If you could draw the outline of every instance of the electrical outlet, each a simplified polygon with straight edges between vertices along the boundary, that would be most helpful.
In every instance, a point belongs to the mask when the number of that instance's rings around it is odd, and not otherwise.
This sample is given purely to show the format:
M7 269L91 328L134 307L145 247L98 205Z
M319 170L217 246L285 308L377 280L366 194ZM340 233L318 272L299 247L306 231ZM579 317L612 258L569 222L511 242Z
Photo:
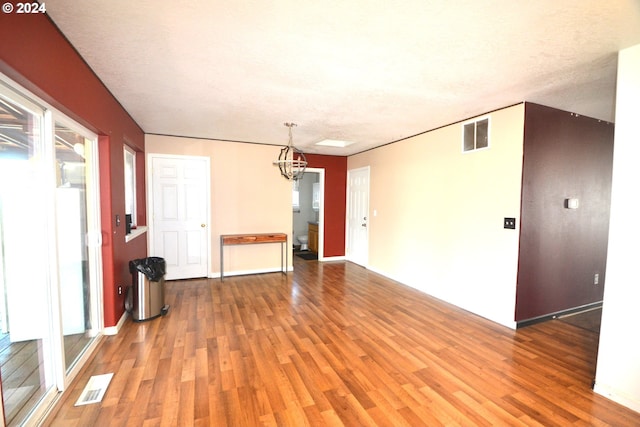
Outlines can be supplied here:
M507 229L515 229L516 227L516 219L514 218L509 218L505 217L504 220L504 228Z
M118 293L118 295L122 295L123 290L121 285L119 285L117 289Z
M599 275L600 274L596 273L594 275L594 285L598 285L599 283Z

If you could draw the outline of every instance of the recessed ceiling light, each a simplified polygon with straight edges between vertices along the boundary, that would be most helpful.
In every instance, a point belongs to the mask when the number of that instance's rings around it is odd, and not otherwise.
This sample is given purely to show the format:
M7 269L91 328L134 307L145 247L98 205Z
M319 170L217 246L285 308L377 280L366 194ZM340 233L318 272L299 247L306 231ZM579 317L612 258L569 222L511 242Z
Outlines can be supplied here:
M343 148L353 144L355 143L351 141L336 140L330 139L326 139L316 143L315 145L334 147Z

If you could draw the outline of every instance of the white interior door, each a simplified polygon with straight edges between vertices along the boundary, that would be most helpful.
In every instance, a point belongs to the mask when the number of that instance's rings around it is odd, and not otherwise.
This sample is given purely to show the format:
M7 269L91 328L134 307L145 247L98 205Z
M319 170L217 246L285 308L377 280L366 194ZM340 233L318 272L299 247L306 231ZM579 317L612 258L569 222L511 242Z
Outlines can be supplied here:
M172 157L151 155L151 187L150 255L164 258L166 262L166 280L207 277L209 269L209 184L209 159L204 157L194 157L178 156Z
M366 267L368 263L368 250L369 198L369 167L365 167L348 171L347 208L347 239L346 258L351 261Z

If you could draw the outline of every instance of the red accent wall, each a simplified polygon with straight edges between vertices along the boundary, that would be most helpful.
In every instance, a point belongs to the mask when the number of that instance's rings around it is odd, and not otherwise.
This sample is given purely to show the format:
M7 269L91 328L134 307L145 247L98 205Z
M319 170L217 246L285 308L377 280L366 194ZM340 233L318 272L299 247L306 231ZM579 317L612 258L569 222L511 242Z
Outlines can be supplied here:
M559 312L602 301L607 253L613 150L614 124L539 105L525 103L525 117L519 267L517 284L515 320L519 322L546 316ZM564 202L568 198L579 198L579 209L567 209ZM599 284L594 284L594 274L599 274Z
M324 212L324 257L336 257L345 255L346 200L347 172L347 157L312 154L305 154L308 162L308 167L325 169L325 189Z
M114 326L124 312L124 295L117 295L117 286L131 284L131 276L128 271L128 260L146 256L146 239L141 237L127 244L125 240L124 164L123 153L124 140L141 153L139 157L144 158L144 133L73 48L46 15L38 14L1 14L0 19L0 71L72 118L99 135L99 152L102 230L103 244L104 316L105 326ZM146 214L144 180L144 161L138 161L138 224L144 224ZM122 222L118 228L115 224L115 215L120 215Z

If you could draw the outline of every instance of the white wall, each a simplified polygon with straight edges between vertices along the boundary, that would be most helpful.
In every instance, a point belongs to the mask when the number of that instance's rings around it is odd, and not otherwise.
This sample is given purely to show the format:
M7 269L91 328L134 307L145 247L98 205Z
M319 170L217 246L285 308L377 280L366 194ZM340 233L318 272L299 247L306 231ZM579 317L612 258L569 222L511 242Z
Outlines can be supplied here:
M461 153L462 124L455 124L350 157L347 162L349 170L370 165L369 262L370 269L508 327L515 327L514 316L518 258L519 230L503 229L503 217L519 217L520 209L523 143L524 103L491 113L491 149L468 153Z
M640 183L640 168L637 163L640 158L640 143L638 122L640 109L640 45L621 51L619 55L617 89L612 192L606 285L604 291L603 310L597 366L595 391L640 412L640 342L637 338L640 330L640 317L637 312L640 301L640 271L637 266L640 240L640 197L638 187Z
M220 269L220 248L219 243L221 234L259 233L283 232L289 235L288 259L289 263L288 268L292 269L291 233L292 229L292 185L290 181L281 176L277 167L273 165L273 160L277 159L280 148L274 146L156 135L145 135L145 153L170 154L210 157L211 167L211 224L212 270L209 277L219 277ZM258 244L230 246L224 248L225 275L256 273L281 270L279 244Z

